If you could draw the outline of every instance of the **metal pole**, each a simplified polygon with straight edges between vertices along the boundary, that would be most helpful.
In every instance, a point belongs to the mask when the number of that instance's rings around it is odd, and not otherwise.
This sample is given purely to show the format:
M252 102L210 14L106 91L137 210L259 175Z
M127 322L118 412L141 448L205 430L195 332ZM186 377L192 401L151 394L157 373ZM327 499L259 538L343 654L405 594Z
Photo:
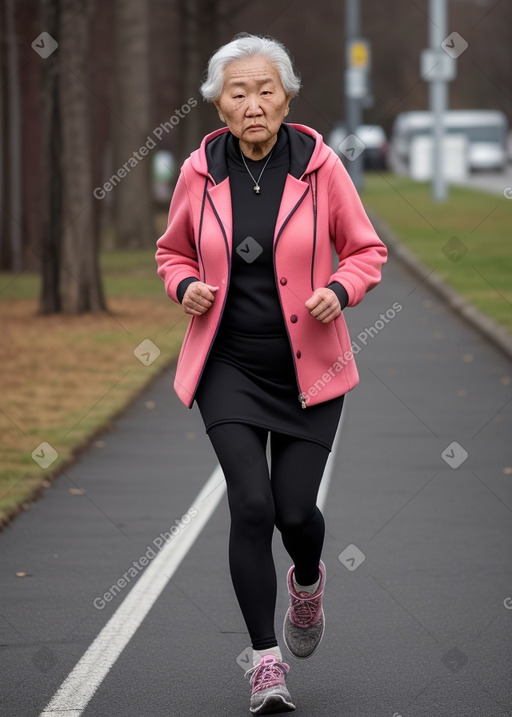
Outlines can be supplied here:
M361 30L361 21L360 0L345 0L345 28L346 46L348 46L349 41L359 38ZM361 99L350 96L347 92L347 87L345 87L346 115L347 135L353 134L357 135L357 129L361 123ZM362 185L362 154L347 162L347 168L348 172L356 188L360 189Z
M440 79L436 79L431 82L429 88L430 108L433 123L432 130L433 145L432 180L431 192L433 200L440 202L447 199L447 189L443 162L444 118L448 103L448 90L447 81ZM447 35L447 5L446 0L429 0L429 36L431 49L437 52L442 52L441 44Z

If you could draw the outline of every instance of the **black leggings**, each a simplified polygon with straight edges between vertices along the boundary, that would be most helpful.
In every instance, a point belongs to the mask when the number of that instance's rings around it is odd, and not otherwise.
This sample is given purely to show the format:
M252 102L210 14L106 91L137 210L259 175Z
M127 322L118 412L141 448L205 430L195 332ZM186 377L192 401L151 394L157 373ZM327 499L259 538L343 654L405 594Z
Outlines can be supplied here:
M295 566L295 578L300 585L315 584L319 575L318 570L325 530L323 517L316 504L318 490L330 449L314 442L271 432L271 468L270 473L266 456L268 430L241 423L228 423L211 427L208 434L225 475L231 520L229 544L229 565L234 588L254 649L263 650L277 645L274 629L274 618L277 590L276 575L271 547L274 525L281 533L283 543Z

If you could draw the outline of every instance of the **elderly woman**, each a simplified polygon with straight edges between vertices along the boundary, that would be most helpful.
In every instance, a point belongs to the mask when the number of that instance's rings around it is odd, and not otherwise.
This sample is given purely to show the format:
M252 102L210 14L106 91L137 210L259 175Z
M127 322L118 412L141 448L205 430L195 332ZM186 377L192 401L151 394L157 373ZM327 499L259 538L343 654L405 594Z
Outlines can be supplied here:
M301 85L287 50L273 38L242 34L218 50L209 61L207 76L200 89L204 98L214 103L225 127L207 135L183 165L171 203L167 230L157 242L158 273L165 283L167 294L192 316L178 362L174 389L188 408L196 401L226 480L230 514L229 563L234 589L252 642L254 665L248 672L252 689L250 709L255 715L295 709L284 680L290 666L284 663L274 630L276 575L271 546L275 526L293 562L286 579L291 603L284 620L283 639L290 653L298 658L309 658L319 645L324 630L323 599L326 571L321 558L325 529L323 517L316 504L318 489L340 418L345 393L359 382L343 310L360 302L367 291L378 284L387 252L365 214L357 193L340 160L313 128L283 122ZM270 468L265 454L270 435ZM333 267L333 247L340 261Z

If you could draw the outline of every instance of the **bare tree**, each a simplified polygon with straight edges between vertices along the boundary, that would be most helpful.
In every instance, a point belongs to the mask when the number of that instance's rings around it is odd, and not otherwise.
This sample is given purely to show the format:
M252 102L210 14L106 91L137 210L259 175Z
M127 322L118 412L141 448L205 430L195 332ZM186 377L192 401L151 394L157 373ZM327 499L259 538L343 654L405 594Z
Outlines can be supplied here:
M90 142L91 123L90 116L91 97L87 84L89 71L90 23L93 3L84 4L78 0L61 0L60 32L60 55L61 59L59 97L62 138L62 224L60 282L61 306L64 313L98 312L105 308L98 261L99 237L95 235L94 207L92 193L92 176Z
M182 102L188 102L189 97L197 99L198 103L180 124L178 128L179 142L177 157L180 163L197 146L204 135L220 124L215 110L201 100L199 92L200 82L209 57L216 48L218 27L217 2L213 0L179 0L180 46L181 71L179 87L179 96Z
M48 180L45 189L45 215L41 240L34 244L33 251L41 261L41 290L39 306L41 313L46 314L60 312L59 265L61 226L61 190L62 182L60 160L60 146L61 142L58 94L59 72L59 55L55 51L45 60L43 81L44 113L43 122L44 126L43 153ZM56 38L59 33L59 6L49 0L42 0L42 16L43 24L50 36Z
M149 145L149 150L154 148L147 138L151 131L150 122L150 101L148 21L148 0L115 0L114 40L115 56L113 138L113 170L119 181L113 190L115 243L119 248L148 246L154 243L154 232L152 222L151 183L151 154L139 148Z
M45 3L45 9L57 28L58 48L55 52L59 75L47 77L49 95L47 111L47 142L51 173L49 186L47 230L41 253L43 261L43 284L40 309L43 313L58 312L69 313L98 312L105 308L98 261L99 239L95 231L90 142L90 112L91 98L88 86L91 4L84 4L79 0L59 0L58 8L51 2ZM57 230L51 223L57 223Z

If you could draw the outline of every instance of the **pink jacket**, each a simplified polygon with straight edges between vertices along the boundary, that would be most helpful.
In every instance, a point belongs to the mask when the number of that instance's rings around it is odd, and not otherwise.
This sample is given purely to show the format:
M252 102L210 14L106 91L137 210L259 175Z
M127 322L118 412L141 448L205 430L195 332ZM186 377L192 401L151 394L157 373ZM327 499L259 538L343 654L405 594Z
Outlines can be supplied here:
M314 138L315 146L305 173L299 178L288 175L284 189L274 235L274 262L276 282L295 365L299 399L304 408L344 394L358 384L359 378L343 313L329 324L324 324L310 316L304 305L315 289L326 286L333 281L341 283L348 293L348 306L354 306L380 281L382 264L387 260L387 250L370 223L356 190L338 156L323 142L320 134L307 126L292 124L289 130L304 133ZM178 301L177 290L181 280L192 277L219 287L212 307L202 316L192 317L185 336L178 361L174 387L181 400L190 408L220 323L229 285L232 247L231 223L232 213L229 180L227 176L217 184L209 172L206 148L209 142L228 130L223 128L206 136L198 149L184 162L170 205L167 230L157 241L158 274L164 280L166 291L171 299ZM339 264L334 271L332 246L339 257Z

